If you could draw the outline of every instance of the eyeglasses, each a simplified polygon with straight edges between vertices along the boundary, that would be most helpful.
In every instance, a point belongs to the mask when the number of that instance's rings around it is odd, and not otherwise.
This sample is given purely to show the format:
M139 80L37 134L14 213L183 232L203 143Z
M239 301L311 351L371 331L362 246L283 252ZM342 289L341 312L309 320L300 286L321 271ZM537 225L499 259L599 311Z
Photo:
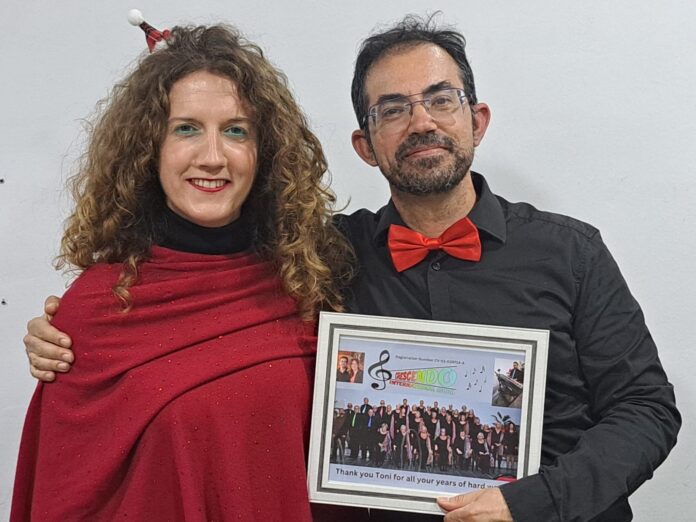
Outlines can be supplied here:
M457 88L443 88L434 91L419 93L411 96L423 96L419 100L409 101L410 97L402 96L384 101L371 106L368 110L368 116L372 121L374 128L379 132L394 133L402 131L409 125L415 104L421 104L435 122L446 125L454 123L455 113L463 104L466 100L465 90Z

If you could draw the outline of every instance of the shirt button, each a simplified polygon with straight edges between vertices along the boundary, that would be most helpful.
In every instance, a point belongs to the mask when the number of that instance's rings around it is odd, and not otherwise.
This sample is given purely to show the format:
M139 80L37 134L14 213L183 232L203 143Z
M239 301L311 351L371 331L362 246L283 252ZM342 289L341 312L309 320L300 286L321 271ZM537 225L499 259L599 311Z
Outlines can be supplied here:
M436 261L431 264L431 268L435 271L439 271L441 267L440 263Z

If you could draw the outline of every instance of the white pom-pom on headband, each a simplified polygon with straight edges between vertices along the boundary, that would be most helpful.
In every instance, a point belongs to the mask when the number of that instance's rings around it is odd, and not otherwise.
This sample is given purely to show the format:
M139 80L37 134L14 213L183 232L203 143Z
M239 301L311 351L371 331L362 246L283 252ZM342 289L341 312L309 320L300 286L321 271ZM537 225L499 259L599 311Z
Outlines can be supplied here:
M146 41L150 54L154 51L158 42L165 40L169 37L170 32L168 28L160 31L145 22L142 13L137 9L132 9L128 12L127 19L131 25L138 26L145 32Z
M140 24L144 22L144 19L141 12L137 9L131 9L128 13L127 18L130 24L135 26L139 26Z

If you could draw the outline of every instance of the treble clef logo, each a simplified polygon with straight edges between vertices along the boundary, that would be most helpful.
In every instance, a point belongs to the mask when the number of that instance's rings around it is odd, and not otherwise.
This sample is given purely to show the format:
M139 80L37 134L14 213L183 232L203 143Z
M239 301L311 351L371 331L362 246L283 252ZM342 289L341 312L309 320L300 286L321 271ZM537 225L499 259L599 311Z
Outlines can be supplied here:
M392 378L392 373L388 370L384 369L383 365L387 363L390 359L389 353L387 350L383 350L380 354L379 360L368 368L368 374L375 380L380 382L375 382L371 384L372 389L381 390L386 389L386 382Z

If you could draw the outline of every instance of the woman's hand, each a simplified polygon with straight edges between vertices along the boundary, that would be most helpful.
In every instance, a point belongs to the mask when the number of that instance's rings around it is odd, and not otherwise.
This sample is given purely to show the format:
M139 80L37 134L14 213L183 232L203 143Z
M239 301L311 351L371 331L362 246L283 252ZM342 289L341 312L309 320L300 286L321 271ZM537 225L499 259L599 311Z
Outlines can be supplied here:
M31 319L27 325L27 334L23 339L30 366L30 371L33 377L45 382L54 381L56 372L68 372L71 364L74 360L74 355L70 349L71 343L70 337L51 326L50 322L57 311L61 300L55 296L50 296L45 300L44 315Z

